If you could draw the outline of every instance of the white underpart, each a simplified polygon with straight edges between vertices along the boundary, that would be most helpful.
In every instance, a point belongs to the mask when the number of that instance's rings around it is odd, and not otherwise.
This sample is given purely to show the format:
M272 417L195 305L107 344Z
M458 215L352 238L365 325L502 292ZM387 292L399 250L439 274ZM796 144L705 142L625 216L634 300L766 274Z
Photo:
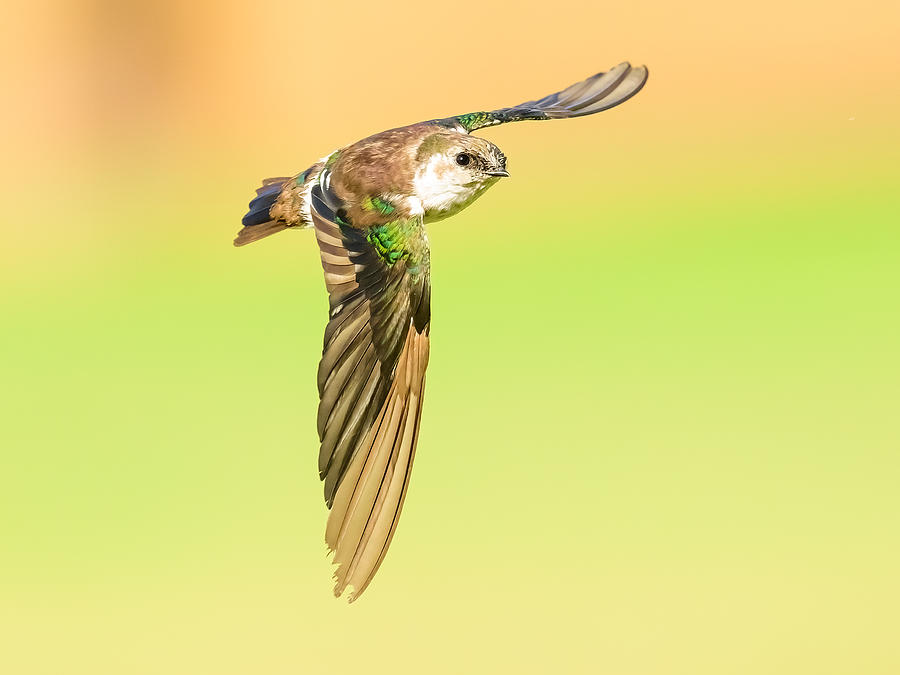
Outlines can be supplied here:
M312 188L317 181L316 179L312 180L307 180L306 185L302 193L302 198L300 211L301 213L301 222L303 223L303 227L312 227L313 223L311 209L311 194Z
M426 210L422 201L418 196L413 195L407 197L401 198L405 203L406 208L411 215L419 216L420 215L424 216ZM398 200L397 196L392 199L389 197L387 201L394 203Z
M439 155L434 155L425 165L416 172L413 182L414 191L421 203L422 208L427 219L437 219L449 216L468 205L482 191L488 186L484 183L475 185L471 184L462 184L446 178L446 159Z
M322 168L319 173L312 177L307 179L302 194L301 209L300 207L301 217L301 221L304 228L312 227L313 223L311 209L311 193L312 189L318 182L324 171ZM317 163L326 163L333 153L319 159Z

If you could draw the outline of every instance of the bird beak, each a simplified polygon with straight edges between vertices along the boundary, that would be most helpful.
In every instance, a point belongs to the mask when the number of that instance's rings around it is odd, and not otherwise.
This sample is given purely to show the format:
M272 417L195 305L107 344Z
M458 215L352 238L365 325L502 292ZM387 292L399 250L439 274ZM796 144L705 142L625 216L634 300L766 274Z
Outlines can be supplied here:
M485 171L486 175L494 177L510 177L508 171L504 169L498 169L500 170Z

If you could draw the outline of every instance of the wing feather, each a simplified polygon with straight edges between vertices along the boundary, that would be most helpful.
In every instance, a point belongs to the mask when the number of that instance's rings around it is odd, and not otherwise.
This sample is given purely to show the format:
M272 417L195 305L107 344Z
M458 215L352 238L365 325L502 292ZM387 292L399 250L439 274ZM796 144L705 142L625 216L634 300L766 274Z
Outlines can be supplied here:
M331 510L326 531L326 542L334 554L336 596L351 588L350 599L355 599L367 587L382 561L392 537L406 493L418 432L428 353L430 314L430 277L427 244L421 222L405 231L403 258L393 261L380 256L362 230L336 223L333 216L341 204L335 194L318 183L311 192L312 214L330 301L330 313L318 375L320 402L317 423L320 439L319 472L325 483L325 499Z
M369 451L354 458L347 470L347 478L338 489L326 534L329 546L336 551L335 561L339 566L336 576L336 595L349 586L355 590L352 600L365 590L381 563L396 527L406 493L418 432L428 348L426 335L420 334L411 326L388 398L363 445Z
M605 72L602 72L542 98L489 112L476 112L445 119L440 122L471 132L481 128L514 121L531 120L563 119L593 114L616 106L637 94L647 81L648 73L646 66L633 67L626 61Z

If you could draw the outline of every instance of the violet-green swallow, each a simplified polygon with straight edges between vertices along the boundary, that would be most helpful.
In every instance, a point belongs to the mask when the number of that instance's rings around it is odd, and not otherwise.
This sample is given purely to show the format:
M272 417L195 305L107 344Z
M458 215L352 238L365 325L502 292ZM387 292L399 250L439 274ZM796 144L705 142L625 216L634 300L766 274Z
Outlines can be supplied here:
M430 310L430 273L429 246L425 226L462 210L508 173L505 155L492 142L468 135L475 130L512 121L559 119L589 115L616 106L636 94L647 81L648 69L624 63L548 96L507 108L432 120L381 132L335 151L296 176L265 179L252 200L234 244L240 246L289 228L314 228L331 305L318 372L319 472L330 512L325 539L334 556L336 597L349 588L351 602L367 588L387 552L402 508L417 442L429 348Z

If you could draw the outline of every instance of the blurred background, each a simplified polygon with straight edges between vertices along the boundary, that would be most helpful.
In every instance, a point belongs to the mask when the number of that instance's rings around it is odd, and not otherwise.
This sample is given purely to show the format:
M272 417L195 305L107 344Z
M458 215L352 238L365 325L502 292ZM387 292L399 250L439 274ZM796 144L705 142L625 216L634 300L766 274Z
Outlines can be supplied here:
M900 58L896 38L900 5L886 0L761 2L489 3L482 5L343 3L11 0L0 28L2 244L0 248L0 670L6 673L634 673L900 673L900 493L900 227ZM309 232L289 232L239 250L230 243L260 178L298 172L332 149L388 127L536 98L626 59L650 66L650 83L633 101L597 116L557 123L508 125L482 132L507 153L512 175L469 210L431 228L433 275L432 355L418 456L404 515L386 562L367 593L353 606L333 599L323 537L326 512L316 471L315 380L327 305L316 245Z

